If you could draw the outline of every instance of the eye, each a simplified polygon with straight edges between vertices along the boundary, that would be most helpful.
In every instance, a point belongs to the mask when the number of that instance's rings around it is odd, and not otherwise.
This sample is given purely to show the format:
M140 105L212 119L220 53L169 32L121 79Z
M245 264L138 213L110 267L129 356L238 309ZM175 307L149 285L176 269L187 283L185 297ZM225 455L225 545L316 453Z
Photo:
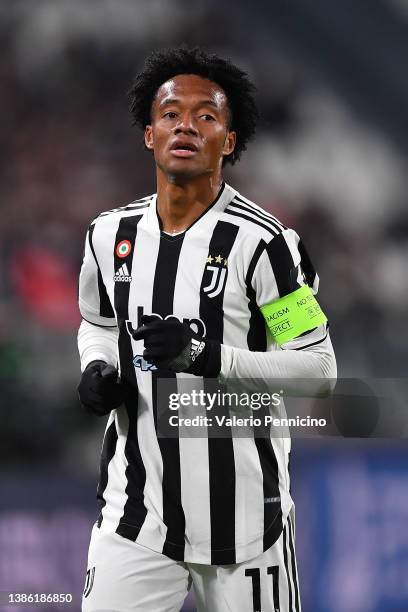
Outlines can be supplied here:
M167 118L173 119L177 116L175 112L173 111L169 111L167 112L162 116L167 117L169 117Z
M206 121L215 121L215 119L212 115L208 114L205 114L201 116Z

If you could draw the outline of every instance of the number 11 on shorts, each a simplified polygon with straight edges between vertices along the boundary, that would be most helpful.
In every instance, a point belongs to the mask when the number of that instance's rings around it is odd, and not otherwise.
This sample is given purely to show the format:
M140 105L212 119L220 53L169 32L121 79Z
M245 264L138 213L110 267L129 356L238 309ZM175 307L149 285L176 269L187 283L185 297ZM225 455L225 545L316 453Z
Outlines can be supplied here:
M261 603L261 591L260 568L250 568L245 570L245 576L249 576L252 580L253 602L253 612L262 612ZM279 601L279 566L271 566L266 568L268 575L272 575L273 592L274 612L280 612Z

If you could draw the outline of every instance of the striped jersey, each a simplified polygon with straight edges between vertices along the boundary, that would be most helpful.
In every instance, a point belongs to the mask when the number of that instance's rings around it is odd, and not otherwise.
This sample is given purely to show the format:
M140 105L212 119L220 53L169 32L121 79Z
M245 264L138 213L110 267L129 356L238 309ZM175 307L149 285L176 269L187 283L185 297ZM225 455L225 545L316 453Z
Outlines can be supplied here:
M143 314L155 314L163 318L174 316L190 325L196 332L227 345L251 351L270 351L307 345L307 338L303 336L279 348L267 331L260 307L294 291L306 282L316 291L318 278L297 234L224 183L215 201L185 232L172 237L162 231L156 208L156 194L101 214L89 226L79 284L79 303L82 317L91 324L118 330L117 357L121 380L127 390L124 405L110 413L104 437L97 497L100 505L99 528L118 534L179 561L209 564L233 564L258 556L278 539L292 504L288 467L290 439L274 437L235 437L227 432L221 439L208 433L200 437L162 437L157 434L158 402L161 374L143 360L143 341L135 341L130 332L138 327ZM165 384L175 391L180 390L188 375L169 373Z

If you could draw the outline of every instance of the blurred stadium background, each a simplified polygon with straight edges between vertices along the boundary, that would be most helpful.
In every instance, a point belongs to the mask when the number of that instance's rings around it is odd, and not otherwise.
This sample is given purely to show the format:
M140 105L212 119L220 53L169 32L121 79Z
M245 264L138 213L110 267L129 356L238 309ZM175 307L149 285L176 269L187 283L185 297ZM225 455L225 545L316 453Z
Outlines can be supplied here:
M75 336L79 320L76 304L76 288L86 227L95 214L154 192L154 167L127 113L126 91L149 50L181 43L200 44L232 59L247 70L258 87L258 101L262 117L257 138L238 165L226 173L227 181L295 228L305 241L321 279L320 302L328 313L341 377L406 378L408 357L407 295L408 217L407 199L408 95L408 0L302 0L247 3L243 0L125 0L0 1L1 158L0 271L0 591L72 593L77 601L71 609L79 610L90 527L96 516L95 494L99 452L104 423L80 413L75 390L79 373ZM402 431L400 440L295 440L293 458L293 491L297 506L297 544L304 612L400 612L408 610L408 484L407 431ZM195 610L191 597L182 610Z

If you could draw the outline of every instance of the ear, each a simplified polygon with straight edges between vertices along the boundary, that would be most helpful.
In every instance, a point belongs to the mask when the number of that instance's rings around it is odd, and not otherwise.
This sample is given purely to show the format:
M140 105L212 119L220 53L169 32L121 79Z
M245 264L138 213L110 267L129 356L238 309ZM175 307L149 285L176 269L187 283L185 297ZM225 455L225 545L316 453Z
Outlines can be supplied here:
M150 125L146 125L145 130L144 136L145 144L146 148L151 149L149 150L153 149L153 133L152 126Z
M232 131L227 132L227 133L222 152L224 156L230 155L233 151L235 147L236 143L236 132Z

